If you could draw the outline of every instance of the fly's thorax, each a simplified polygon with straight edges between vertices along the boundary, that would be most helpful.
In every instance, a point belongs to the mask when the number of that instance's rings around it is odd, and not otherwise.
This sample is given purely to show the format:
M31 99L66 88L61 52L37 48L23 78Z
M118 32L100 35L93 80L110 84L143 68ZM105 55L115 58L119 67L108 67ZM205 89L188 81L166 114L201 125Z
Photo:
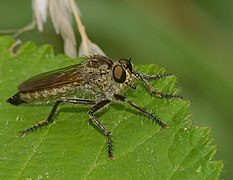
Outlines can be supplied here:
M88 89L93 92L93 93L97 98L98 99L114 99L114 94L118 94L119 93L128 86L133 83L134 76L132 72L132 67L129 61L127 60L120 60L116 62L112 62L112 61L108 59L100 60L94 59L90 59L86 64L84 72L86 81L88 84L86 89Z
M112 99L114 94L114 92L119 92L120 88L120 87L117 86L112 76L112 67L110 68L107 66L106 66L103 65L96 68L90 67L92 68L88 67L85 70L85 78L87 83L85 85L85 91L90 92L98 98L96 99L106 99L104 98Z

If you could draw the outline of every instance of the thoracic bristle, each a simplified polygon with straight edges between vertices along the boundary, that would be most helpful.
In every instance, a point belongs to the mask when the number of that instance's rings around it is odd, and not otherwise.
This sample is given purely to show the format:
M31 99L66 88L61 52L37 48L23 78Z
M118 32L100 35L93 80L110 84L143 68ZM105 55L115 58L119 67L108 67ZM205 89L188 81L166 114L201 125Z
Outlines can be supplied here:
M20 98L20 93L19 92L17 93L13 96L8 99L7 98L7 102L8 102L14 105L18 105L23 103L27 103Z

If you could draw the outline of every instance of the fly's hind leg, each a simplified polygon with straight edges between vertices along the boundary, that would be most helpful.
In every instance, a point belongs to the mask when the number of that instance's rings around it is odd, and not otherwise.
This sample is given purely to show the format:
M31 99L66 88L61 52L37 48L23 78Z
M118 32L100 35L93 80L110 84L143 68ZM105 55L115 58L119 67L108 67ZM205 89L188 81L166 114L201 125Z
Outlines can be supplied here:
M110 132L109 132L107 128L102 125L102 123L98 121L98 120L94 115L94 113L102 108L106 105L112 101L109 100L104 100L98 103L94 106L93 106L89 112L89 115L92 121L104 134L107 138L108 154L108 158L110 159L114 159L113 152L112 154L113 148L112 141Z
M50 113L47 119L43 120L32 126L26 129L19 132L21 137L22 137L24 136L30 132L34 131L35 130L39 127L46 125L54 121L53 120L53 119L58 107L61 103L77 104L81 104L88 105L95 104L95 101L83 99L59 99L61 100L57 100Z

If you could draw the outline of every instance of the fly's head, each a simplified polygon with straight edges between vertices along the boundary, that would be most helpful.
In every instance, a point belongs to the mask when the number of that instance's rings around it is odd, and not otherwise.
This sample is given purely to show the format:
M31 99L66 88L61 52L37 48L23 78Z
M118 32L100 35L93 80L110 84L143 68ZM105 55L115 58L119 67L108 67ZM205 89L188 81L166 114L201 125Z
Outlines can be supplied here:
M132 68L131 59L121 59L119 60L118 60L113 68L113 76L114 80L120 87L124 87L131 86L133 88L135 88L132 83L133 83L134 76Z

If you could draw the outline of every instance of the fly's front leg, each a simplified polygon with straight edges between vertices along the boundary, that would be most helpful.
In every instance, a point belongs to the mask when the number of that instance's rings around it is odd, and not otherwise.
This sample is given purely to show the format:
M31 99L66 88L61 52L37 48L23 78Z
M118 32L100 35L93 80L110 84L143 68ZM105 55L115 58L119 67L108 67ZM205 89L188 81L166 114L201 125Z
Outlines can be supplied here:
M153 80L160 79L164 78L168 76L172 76L172 74L164 74L150 75L152 76L149 75L136 72L137 73L139 74L137 75L143 78L148 80L152 80L153 78Z
M30 132L34 131L35 130L39 127L46 125L49 123L53 122L53 119L58 107L61 103L80 104L88 105L95 104L95 101L91 100L81 99L59 99L61 100L57 100L50 113L47 119L43 120L32 126L26 129L19 132L21 137L22 137L29 133Z
M93 107L90 109L89 114L90 117L92 121L104 134L107 138L108 154L108 158L110 159L114 159L113 152L112 154L113 148L112 141L110 132L103 126L105 125L102 125L94 115L95 112L102 108L106 105L112 101L109 100L104 100L98 103Z
M172 75L170 74L162 74L151 76L146 75L144 74L136 73L135 75L141 78L144 83L146 87L150 93L159 97L166 98L172 98L183 99L183 97L179 95L164 94L160 92L155 91L155 90L147 80L154 79L158 79L166 77Z
M169 128L169 126L163 122L156 116L152 113L147 111L142 107L129 100L125 97L121 95L117 94L114 95L114 96L116 100L118 100L126 102L131 106L135 108L151 118L154 121L158 124L163 128Z

